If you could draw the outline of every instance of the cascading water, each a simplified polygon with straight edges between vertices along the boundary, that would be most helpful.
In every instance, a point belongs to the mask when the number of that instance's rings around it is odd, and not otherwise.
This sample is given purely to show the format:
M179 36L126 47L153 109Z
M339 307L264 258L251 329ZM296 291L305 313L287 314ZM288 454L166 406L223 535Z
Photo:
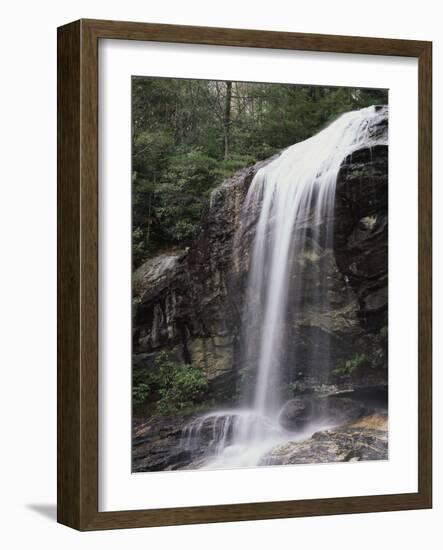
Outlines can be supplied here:
M374 129L381 120L387 117L387 107L369 107L361 110L345 113L326 128L311 138L287 148L280 156L259 170L253 180L242 208L242 222L236 238L242 240L244 229L256 224L243 314L242 349L242 363L252 371L253 377L244 389L243 409L209 413L193 421L183 430L182 445L189 450L204 446L206 459L203 463L203 467L243 466L256 464L265 452L283 440L306 437L307 433L290 434L280 426L279 415L283 402L281 388L289 341L286 326L290 319L295 320L302 309L311 308L324 311L329 307L326 281L327 269L317 269L314 274L311 300L306 301L303 285L309 264L306 260L332 247L335 191L337 176L344 159L356 150L386 143ZM323 372L329 372L329 361L323 357L321 368ZM293 312L287 307L289 295L298 310Z

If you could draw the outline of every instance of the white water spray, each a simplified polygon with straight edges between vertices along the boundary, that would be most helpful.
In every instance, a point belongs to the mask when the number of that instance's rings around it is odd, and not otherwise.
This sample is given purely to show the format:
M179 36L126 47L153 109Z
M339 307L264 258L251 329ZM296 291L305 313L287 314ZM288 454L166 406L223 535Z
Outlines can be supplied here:
M387 108L369 107L361 110L345 113L318 134L285 150L279 157L259 170L252 181L242 209L242 223L237 238L241 239L243 228L256 224L244 310L242 339L244 364L253 364L255 372L254 394L247 404L249 408L211 413L197 419L184 430L182 444L189 449L205 443L210 458L205 467L245 466L257 464L265 452L280 442L296 437L279 427L278 417L283 403L280 389L286 349L288 344L285 324L288 317L288 295L296 303L302 304L303 277L293 275L292 259L313 255L313 242L323 249L332 247L335 192L337 176L344 159L358 149L387 143L375 130L378 122L387 117ZM324 308L328 307L324 269L316 273L316 302ZM322 366L327 372L329 364Z

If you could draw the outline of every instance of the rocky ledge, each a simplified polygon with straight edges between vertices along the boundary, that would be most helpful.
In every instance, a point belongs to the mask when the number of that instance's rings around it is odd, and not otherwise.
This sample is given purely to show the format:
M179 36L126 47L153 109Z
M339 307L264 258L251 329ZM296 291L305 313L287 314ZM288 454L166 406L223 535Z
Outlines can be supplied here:
M278 465L324 463L357 461L388 460L388 426L387 413L378 413L342 425L336 428L316 432L307 440L295 442L288 442L277 447L261 459L260 465Z
M192 458L190 452L181 448L180 443L182 431L185 424L190 421L191 417L184 415L173 416L153 417L146 421L134 419L133 424L132 463L132 472L157 471L170 470L185 467L191 462Z

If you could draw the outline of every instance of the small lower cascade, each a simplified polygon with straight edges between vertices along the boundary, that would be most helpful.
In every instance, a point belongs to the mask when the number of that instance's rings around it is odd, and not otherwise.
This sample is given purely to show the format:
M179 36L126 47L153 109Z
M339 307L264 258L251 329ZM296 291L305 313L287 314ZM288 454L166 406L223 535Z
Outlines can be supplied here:
M254 431L258 425L261 431L267 438L279 435L281 431L278 423L272 423L268 417L263 417L259 418L254 411L249 409L242 410L231 410L208 413L199 417L185 427L182 434L181 448L192 451L200 448L202 441L206 442L208 451L212 454L217 455L230 445L236 441L238 434L242 433L245 440L255 437Z
M245 294L241 338L242 364L250 375L242 390L238 409L210 412L195 419L183 429L181 446L190 452L199 451L204 458L198 466L210 468L250 466L257 465L268 450L282 442L309 436L320 426L314 424L296 432L289 432L280 424L280 415L285 402L284 387L284 375L288 362L296 370L298 358L290 355L291 334L286 327L294 324L298 314L308 311L325 311L330 306L326 281L328 269L317 269L310 277L312 287L308 300L304 286L306 270L311 269L309 259L332 247L334 228L335 189L338 173L345 158L356 150L386 143L374 130L378 122L387 116L387 107L372 107L345 113L318 134L288 148L277 158L258 170L252 182L242 208L242 221L235 242L241 242L244 228L255 224L254 240L250 254L249 274ZM323 357L318 359L322 372L327 373L334 367ZM297 304L296 311L288 311L289 296L292 304ZM328 424L328 418L323 418L324 426Z

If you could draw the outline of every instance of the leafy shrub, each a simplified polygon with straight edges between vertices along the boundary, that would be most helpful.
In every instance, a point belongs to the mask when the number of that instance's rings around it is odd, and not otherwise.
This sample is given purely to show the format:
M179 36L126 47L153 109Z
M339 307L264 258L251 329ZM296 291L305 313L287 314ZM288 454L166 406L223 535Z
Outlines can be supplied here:
M136 405L143 404L148 396L150 391L150 385L144 382L137 382L139 383L133 385L132 395L133 399L133 400Z
M176 412L193 406L202 401L206 394L208 386L208 382L203 372L197 367L193 365L170 360L166 352L161 352L154 361L154 368L142 372L138 371L134 372L133 387L133 400L136 405L148 404L155 413L166 414Z
M340 375L349 375L351 374L360 367L366 365L370 364L369 357L365 354L356 354L353 358L346 361L344 365L333 370L331 374Z
M173 136L167 131L153 131L146 130L134 136L133 143L133 169L136 171L141 171L150 178L154 177L163 167L172 149L173 143Z
M208 382L204 375L200 369L189 364L181 363L174 363L170 362L163 366L161 371L165 377L162 385L159 391L160 398L157 404L157 409L162 413L175 411L183 409L198 403L202 398L207 390Z
M202 211L208 199L210 191L214 188L217 182L215 172L217 164L216 160L204 155L198 150L194 150L189 153L171 157L168 167L164 171L155 193L156 212L160 223L169 239L174 242L189 243L196 235L200 227Z

